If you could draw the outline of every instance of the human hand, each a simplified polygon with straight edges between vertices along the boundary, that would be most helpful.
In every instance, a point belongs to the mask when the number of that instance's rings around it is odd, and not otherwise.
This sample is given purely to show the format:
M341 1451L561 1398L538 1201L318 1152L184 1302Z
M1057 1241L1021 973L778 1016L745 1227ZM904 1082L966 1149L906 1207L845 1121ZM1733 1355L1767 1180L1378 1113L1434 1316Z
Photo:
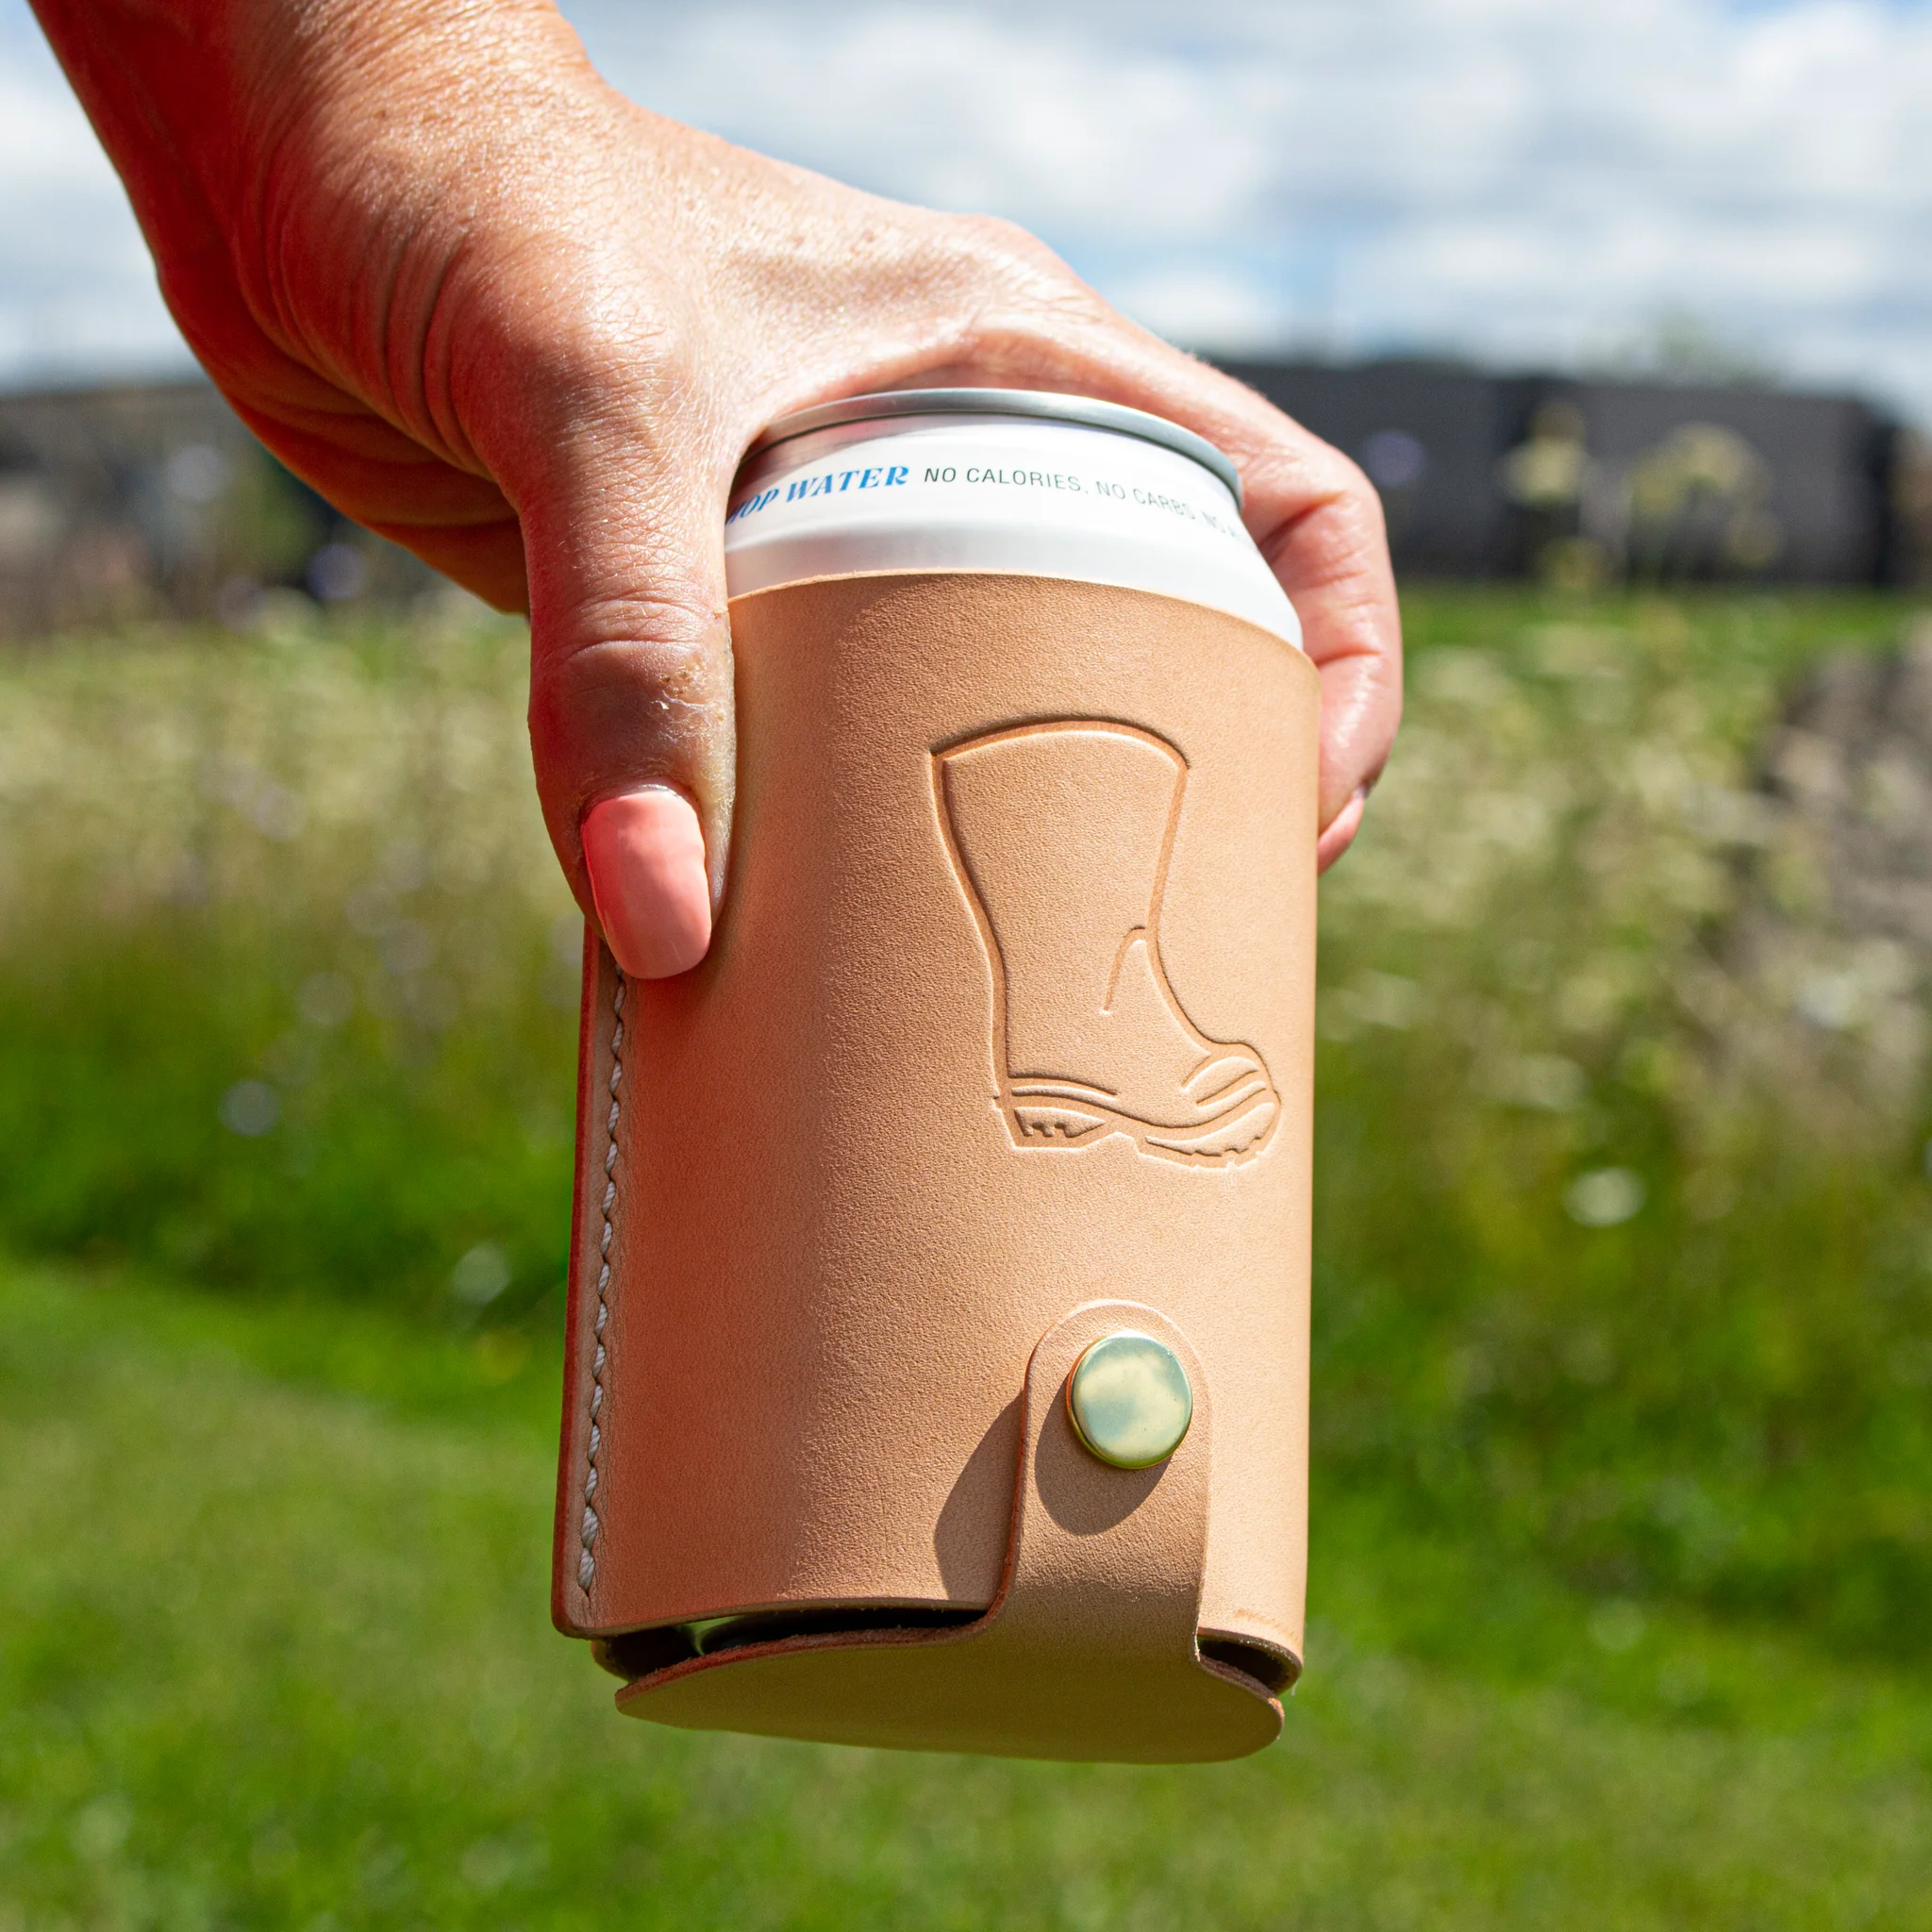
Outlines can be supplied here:
M742 453L771 420L818 402L887 387L970 384L1063 391L1125 403L1186 425L1222 447L1243 473L1246 524L1296 607L1323 685L1319 865L1333 863L1353 839L1401 712L1399 623L1378 499L1357 467L1250 391L1126 323L1032 237L995 220L941 215L870 196L650 114L606 87L548 0L35 0L43 24L130 191L174 315L219 386L270 449L340 508L503 608L528 608L533 642L530 724L539 796L565 874L627 973L661 977L702 958L727 865L735 756L722 519Z

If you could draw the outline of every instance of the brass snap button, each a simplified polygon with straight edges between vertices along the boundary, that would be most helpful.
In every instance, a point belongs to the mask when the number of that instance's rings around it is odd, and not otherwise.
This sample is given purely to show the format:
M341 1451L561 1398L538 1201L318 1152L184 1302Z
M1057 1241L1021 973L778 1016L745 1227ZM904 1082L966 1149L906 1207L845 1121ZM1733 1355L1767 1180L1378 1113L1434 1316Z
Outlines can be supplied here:
M1146 1468L1170 1457L1185 1438L1191 1420L1192 1394L1185 1370L1174 1353L1154 1338L1136 1331L1121 1331L1091 1344L1076 1363L1066 1385L1069 1415L1081 1442L1100 1460L1124 1469Z

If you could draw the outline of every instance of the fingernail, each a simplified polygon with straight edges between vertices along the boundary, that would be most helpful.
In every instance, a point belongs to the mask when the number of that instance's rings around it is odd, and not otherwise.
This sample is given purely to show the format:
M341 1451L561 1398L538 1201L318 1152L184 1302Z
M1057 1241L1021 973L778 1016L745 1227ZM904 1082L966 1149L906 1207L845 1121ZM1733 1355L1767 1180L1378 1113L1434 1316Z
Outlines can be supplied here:
M1318 872L1325 871L1346 851L1360 825L1373 780L1357 786L1336 817L1318 836L1316 864Z
M703 835L695 810L682 794L667 787L652 787L601 802L585 814L581 837L595 908L608 943L624 973L636 978L662 978L684 973L705 957L711 935L710 901Z
M1324 836L1344 828L1351 832L1363 816L1372 787L1372 780L1357 785L1326 829Z

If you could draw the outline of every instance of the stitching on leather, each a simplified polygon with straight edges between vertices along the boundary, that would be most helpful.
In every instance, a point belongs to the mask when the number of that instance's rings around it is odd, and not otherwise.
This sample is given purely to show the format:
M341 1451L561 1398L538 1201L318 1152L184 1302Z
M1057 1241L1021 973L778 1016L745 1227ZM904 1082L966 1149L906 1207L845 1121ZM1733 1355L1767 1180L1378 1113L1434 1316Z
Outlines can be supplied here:
M587 1594L594 1579L596 1566L592 1547L601 1525L595 1504L599 1481L599 1460L607 1353L605 1336L609 1315L609 1294L618 1191L614 1175L618 1154L617 1134L621 1112L622 1053L625 1030L622 1017L627 984L620 973L612 1003L612 1030L609 1042L611 1068L608 1082L610 1103L608 1115L599 1272L597 1282L585 1475L577 1581Z

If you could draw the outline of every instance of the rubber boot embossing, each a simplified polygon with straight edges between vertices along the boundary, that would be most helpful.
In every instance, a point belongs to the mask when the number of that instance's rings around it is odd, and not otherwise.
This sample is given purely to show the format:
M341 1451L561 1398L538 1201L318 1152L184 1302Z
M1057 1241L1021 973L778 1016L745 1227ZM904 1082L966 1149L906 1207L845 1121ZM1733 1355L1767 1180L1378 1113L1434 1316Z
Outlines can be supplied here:
M1063 721L996 731L934 754L935 791L950 857L980 930L994 985L992 1055L1000 1107L1015 1147L1085 1146L1124 1133L1144 1155L1193 1164L1234 1165L1261 1152L1280 1114L1279 1100L1264 1061L1250 1045L1208 1040L1190 1019L1167 979L1158 946L1161 901L1186 786L1187 762L1172 744L1149 732L1106 721Z

